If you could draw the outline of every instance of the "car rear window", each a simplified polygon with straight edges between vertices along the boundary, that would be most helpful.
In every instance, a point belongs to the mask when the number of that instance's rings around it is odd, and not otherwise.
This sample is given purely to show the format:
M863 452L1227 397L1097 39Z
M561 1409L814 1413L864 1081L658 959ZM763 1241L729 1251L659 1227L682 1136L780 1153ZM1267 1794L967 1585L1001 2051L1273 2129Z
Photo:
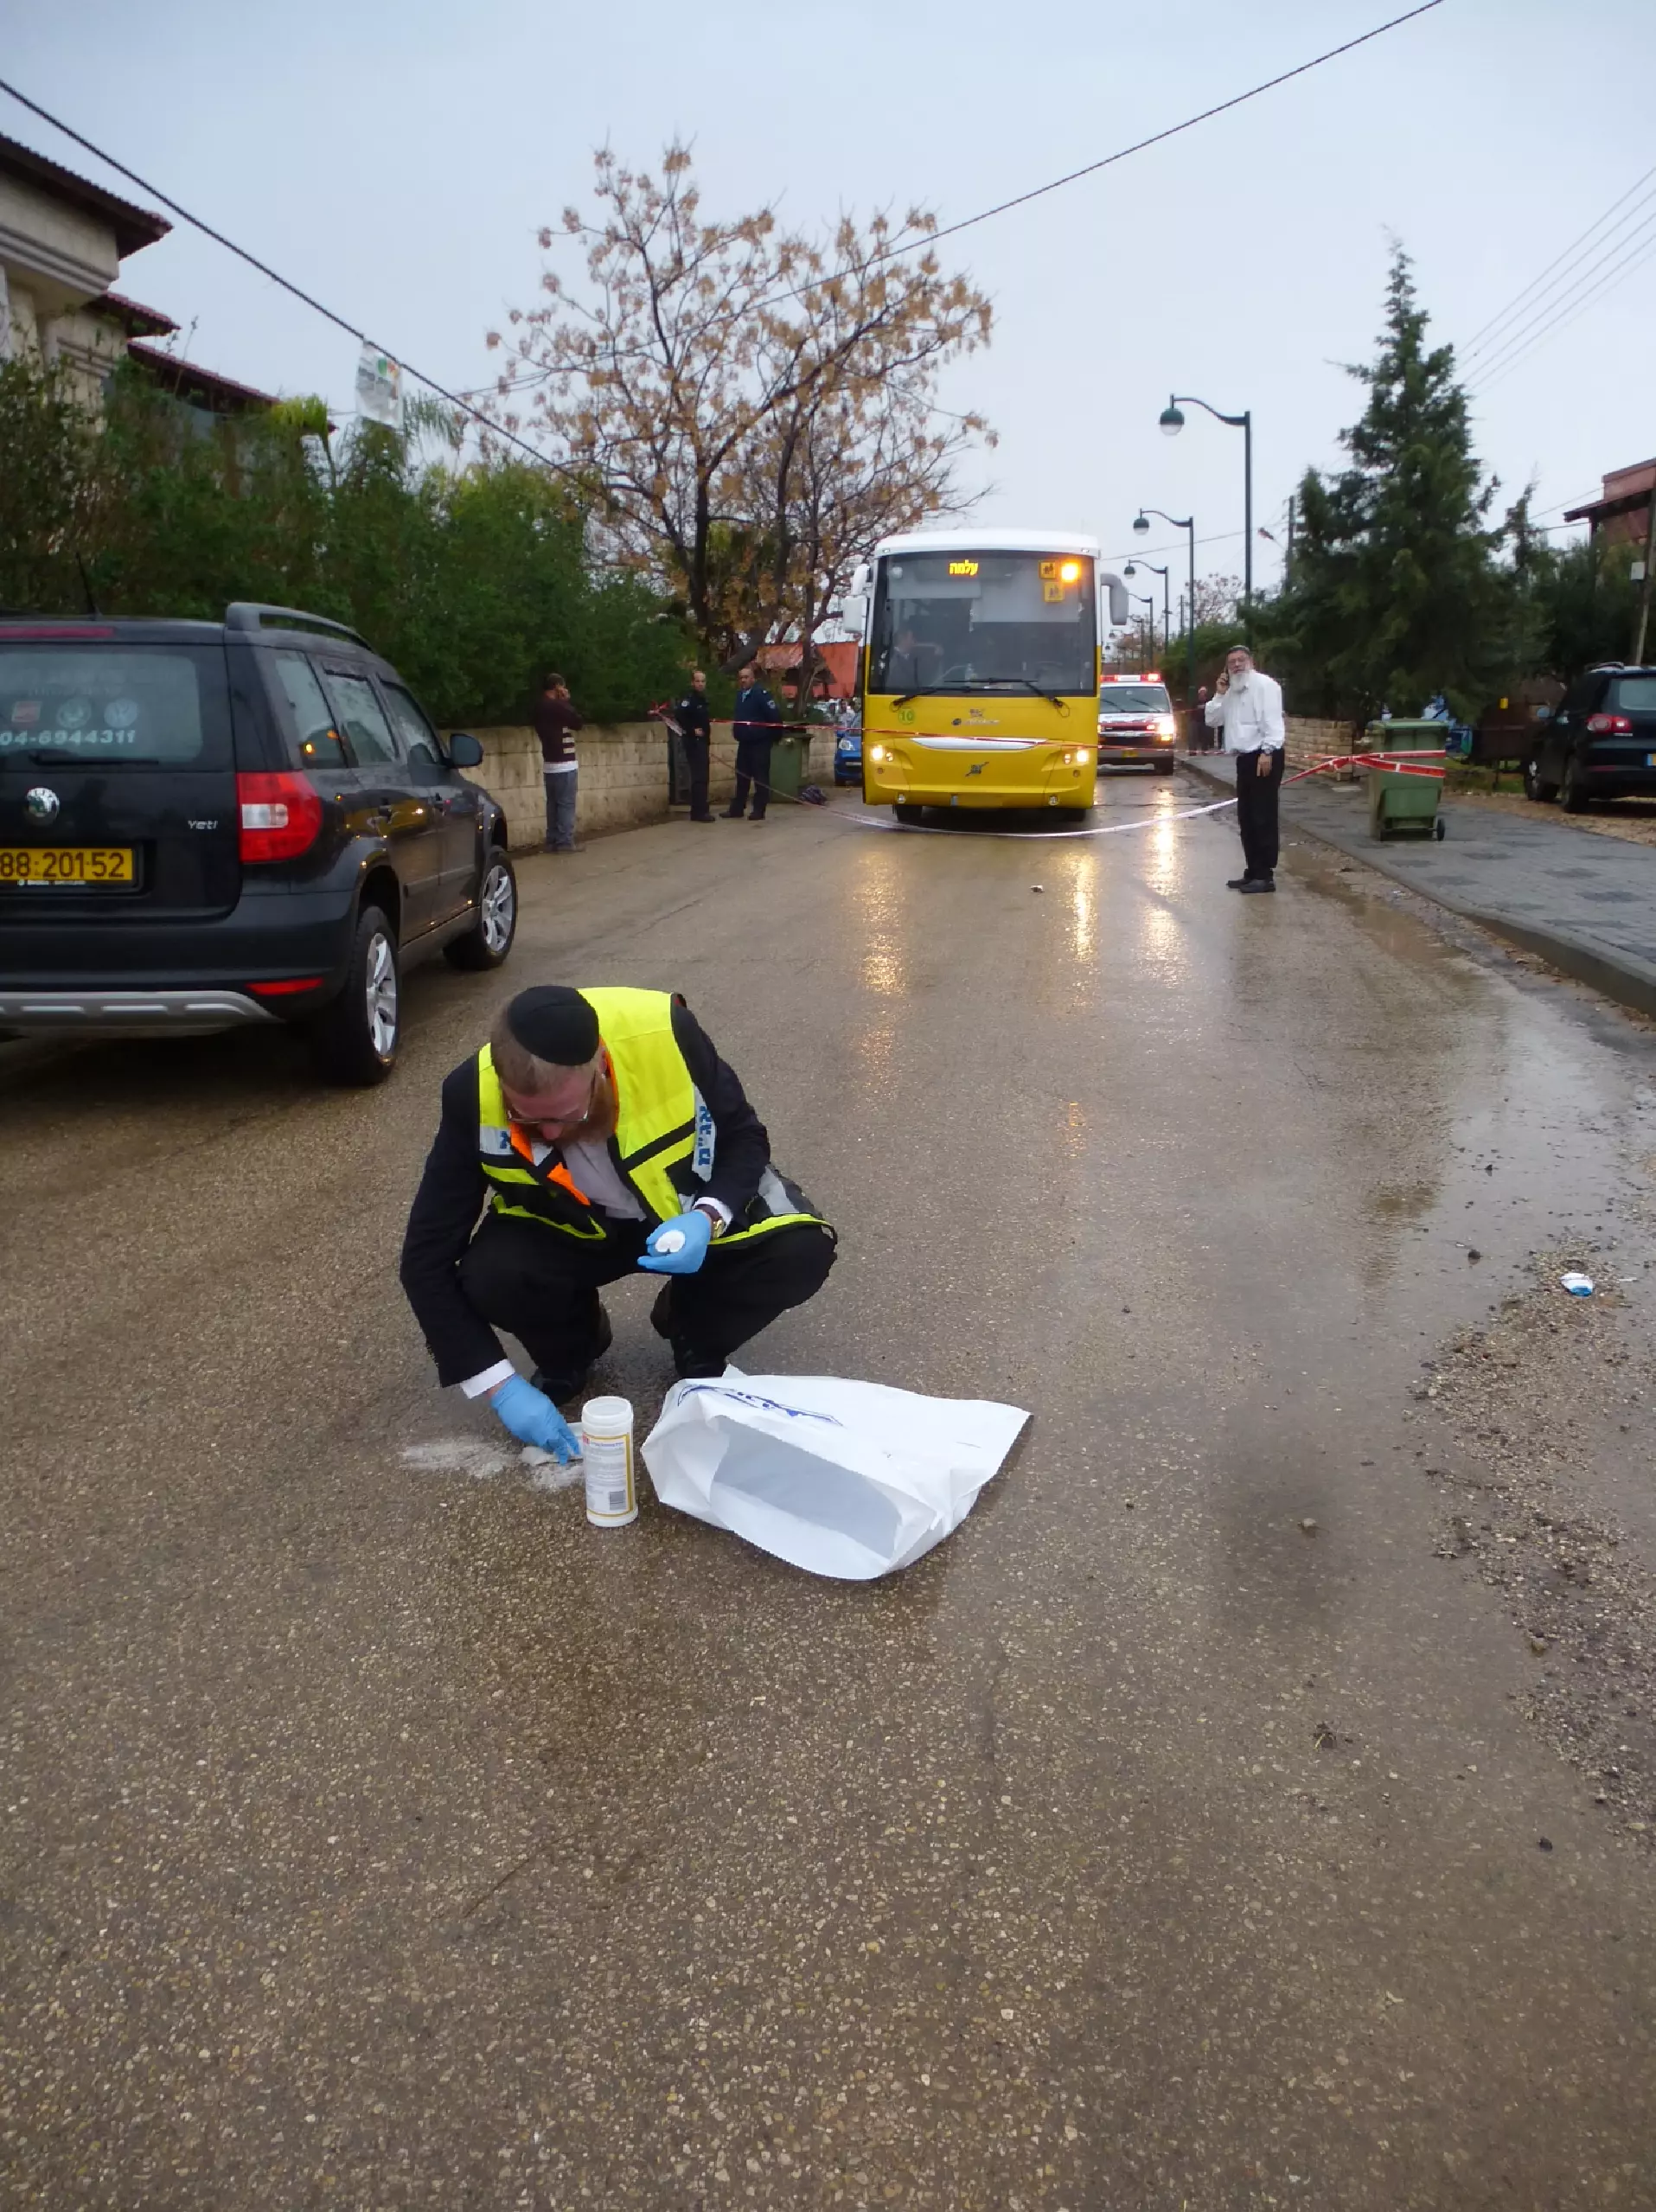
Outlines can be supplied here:
M1609 705L1613 710L1627 714L1656 714L1656 675L1621 676L1614 682Z
M143 765L223 765L231 757L229 710L222 649L0 642L0 764L10 758L35 764L78 763Z

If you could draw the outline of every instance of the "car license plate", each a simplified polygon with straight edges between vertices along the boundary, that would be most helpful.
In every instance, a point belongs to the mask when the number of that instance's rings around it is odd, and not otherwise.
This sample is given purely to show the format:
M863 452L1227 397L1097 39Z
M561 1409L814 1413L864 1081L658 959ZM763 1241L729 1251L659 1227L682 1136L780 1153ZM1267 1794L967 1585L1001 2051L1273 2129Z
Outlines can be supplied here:
M134 852L130 848L78 847L0 847L0 885L97 885L130 884L135 880Z

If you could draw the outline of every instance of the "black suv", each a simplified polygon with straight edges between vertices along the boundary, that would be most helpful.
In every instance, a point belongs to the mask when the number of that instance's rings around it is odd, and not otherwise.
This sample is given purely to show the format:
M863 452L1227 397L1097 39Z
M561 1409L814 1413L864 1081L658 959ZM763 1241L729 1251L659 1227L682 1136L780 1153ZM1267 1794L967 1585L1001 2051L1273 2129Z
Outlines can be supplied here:
M1596 667L1572 685L1524 765L1526 796L1538 802L1558 798L1566 811L1580 814L1594 799L1656 796L1656 667L1618 665Z
M398 1047L400 970L439 949L460 968L495 969L508 956L516 923L516 890L500 806L457 771L482 763L482 745L465 732L443 741L393 668L344 626L293 610L237 603L221 623L177 620L0 621L0 1035L189 1033L279 1020L307 1029L325 1071L344 1084L371 1085L389 1073Z

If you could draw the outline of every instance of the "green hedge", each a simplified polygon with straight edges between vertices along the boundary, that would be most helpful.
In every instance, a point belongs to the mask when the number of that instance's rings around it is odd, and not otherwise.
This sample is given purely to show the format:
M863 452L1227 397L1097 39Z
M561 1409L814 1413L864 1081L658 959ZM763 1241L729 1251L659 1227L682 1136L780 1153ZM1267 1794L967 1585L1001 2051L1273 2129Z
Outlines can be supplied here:
M580 709L593 721L630 719L681 685L694 650L681 624L641 579L601 567L588 556L584 517L560 481L530 463L489 462L459 467L422 461L408 443L374 427L329 438L320 402L290 402L266 414L216 420L170 400L130 368L112 380L101 422L88 422L59 373L14 361L0 366L0 607L52 615L84 614L89 590L105 615L221 617L231 600L252 599L304 608L348 623L396 665L440 724L521 722L549 668L562 672Z

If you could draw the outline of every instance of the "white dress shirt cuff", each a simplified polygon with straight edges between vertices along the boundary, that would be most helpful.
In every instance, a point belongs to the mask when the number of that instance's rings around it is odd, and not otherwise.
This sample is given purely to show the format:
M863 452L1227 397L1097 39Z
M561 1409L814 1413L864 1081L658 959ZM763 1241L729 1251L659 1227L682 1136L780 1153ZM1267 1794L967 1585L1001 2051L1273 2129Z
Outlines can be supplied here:
M512 1377L516 1371L513 1363L508 1359L502 1359L489 1368L464 1381L459 1387L469 1399L485 1395Z

